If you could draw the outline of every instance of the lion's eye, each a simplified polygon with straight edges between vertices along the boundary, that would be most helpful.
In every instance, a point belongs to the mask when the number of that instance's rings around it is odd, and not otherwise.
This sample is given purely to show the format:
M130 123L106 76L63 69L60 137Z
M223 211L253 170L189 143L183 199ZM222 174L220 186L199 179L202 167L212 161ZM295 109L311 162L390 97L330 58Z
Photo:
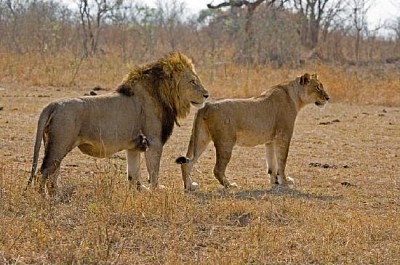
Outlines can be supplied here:
M193 85L197 85L195 80L191 80L190 83Z

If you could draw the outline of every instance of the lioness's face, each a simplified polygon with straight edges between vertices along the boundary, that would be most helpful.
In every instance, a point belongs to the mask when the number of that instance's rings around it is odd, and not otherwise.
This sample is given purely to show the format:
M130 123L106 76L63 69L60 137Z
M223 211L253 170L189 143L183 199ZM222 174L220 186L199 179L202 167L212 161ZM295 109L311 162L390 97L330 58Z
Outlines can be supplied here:
M324 89L323 84L318 80L318 76L316 74L310 75L306 74L301 77L301 81L306 87L306 92L305 90L307 100L305 100L311 103L314 102L316 106L322 107L327 103L330 97Z
M198 108L201 108L204 104L206 100L208 97L208 92L203 86L197 74L191 71L185 71L182 75L181 79L179 83L179 88L181 92L185 98L187 100L194 106Z

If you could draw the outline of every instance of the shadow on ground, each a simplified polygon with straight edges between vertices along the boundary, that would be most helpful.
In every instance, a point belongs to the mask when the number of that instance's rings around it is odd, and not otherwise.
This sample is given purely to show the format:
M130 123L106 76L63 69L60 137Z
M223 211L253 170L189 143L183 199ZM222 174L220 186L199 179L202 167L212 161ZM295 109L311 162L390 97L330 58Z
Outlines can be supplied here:
M253 190L242 190L238 191L226 190L222 189L217 192L205 191L199 191L191 193L189 195L201 200L208 200L222 198L229 198L241 200L256 200L265 199L266 197L275 196L279 197L282 196L288 196L293 198L308 199L326 201L332 201L339 200L344 197L340 195L324 195L308 193L294 189L283 187L275 187L268 190L263 190L259 189Z

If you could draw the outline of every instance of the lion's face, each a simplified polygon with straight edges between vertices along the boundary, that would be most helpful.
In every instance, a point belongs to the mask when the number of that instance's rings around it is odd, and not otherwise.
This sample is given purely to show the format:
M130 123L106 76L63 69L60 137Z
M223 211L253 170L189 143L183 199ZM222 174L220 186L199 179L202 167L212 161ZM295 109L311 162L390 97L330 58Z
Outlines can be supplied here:
M327 103L330 98L326 91L325 91L322 83L318 80L318 76L315 74L310 75L306 74L300 77L300 84L305 86L305 95L303 95L303 100L306 102L310 103L314 102L316 106L322 107Z
M208 97L208 92L203 86L199 78L196 73L195 73L191 71L187 70L182 73L181 79L179 83L179 89L181 92L184 98L189 101L192 105L198 108L201 108L204 104L206 100Z

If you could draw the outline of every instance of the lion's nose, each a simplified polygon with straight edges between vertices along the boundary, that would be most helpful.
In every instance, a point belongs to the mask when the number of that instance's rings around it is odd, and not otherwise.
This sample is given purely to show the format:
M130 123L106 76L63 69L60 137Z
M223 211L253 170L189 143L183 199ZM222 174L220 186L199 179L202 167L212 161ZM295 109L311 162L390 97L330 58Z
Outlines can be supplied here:
M203 94L203 96L206 100L209 96L208 94Z
M325 98L328 102L329 101L330 97L327 95L326 94Z

